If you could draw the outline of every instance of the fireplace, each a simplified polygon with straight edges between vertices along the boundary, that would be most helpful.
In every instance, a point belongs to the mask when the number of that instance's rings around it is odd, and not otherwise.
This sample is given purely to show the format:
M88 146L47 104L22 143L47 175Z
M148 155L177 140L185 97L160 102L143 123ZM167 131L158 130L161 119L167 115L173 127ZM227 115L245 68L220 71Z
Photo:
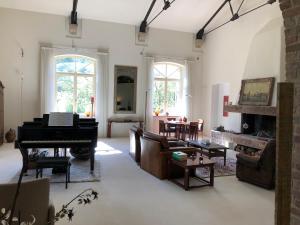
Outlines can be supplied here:
M252 114L242 113L241 124L241 131L243 134L247 134L260 137L269 138L275 138L276 136L276 118L275 116L265 115Z

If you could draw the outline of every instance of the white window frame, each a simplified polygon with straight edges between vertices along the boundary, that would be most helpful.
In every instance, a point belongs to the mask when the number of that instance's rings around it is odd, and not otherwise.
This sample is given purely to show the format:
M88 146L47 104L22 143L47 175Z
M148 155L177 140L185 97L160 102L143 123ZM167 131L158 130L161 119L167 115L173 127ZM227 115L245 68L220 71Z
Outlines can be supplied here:
M59 55L55 56L55 100L55 104L57 104L57 94L58 90L57 81L59 77L73 76L72 77L74 78L74 82L73 101L73 113L77 113L77 78L80 77L92 77L93 79L93 88L92 93L93 91L93 96L96 96L96 59L89 57L81 55L67 54L63 54L65 55ZM76 64L76 59L75 62L75 71L73 72L57 72L56 69L56 59L63 58L68 58L66 57L77 58L86 58L93 61L94 67L94 72L93 74L83 73L77 73ZM94 109L96 108L94 102Z
M163 109L164 113L168 112L167 102L166 99L168 88L168 86L167 85L169 81L177 81L179 84L179 99L177 100L179 103L182 102L183 90L183 66L180 64L169 62L156 62L158 63L154 63L154 70L156 69L155 66L156 65L162 64L166 65L166 70L164 76L165 76L164 78L160 77L155 77L154 75L154 84L156 80L157 81L163 81L165 86L164 87L164 94L165 98L164 103L164 107ZM178 79L172 78L168 78L167 75L167 69L168 65L174 65L178 67L180 72L180 78ZM182 114L180 113L182 112L178 111L178 115ZM170 116L176 116L174 113ZM161 74L163 74L159 72L160 71L157 71ZM155 110L154 108L153 110Z

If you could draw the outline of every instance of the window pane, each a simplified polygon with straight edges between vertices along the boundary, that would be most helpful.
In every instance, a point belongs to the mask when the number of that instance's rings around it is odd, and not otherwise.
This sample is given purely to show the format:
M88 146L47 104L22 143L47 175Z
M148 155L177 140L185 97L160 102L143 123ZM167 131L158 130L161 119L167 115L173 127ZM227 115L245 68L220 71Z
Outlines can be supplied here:
M166 76L166 64L156 64L154 67L154 73L156 74L154 74L157 78L157 76L164 77Z
M88 116L89 115L91 115L91 97L94 96L93 89L94 91L93 84L93 79L92 77L88 77L78 76L77 79L77 113L84 113Z
M164 110L165 94L165 82L163 81L154 81L153 100L153 111L162 110Z
M155 67L154 70L154 77L157 78L165 78L165 74L160 73Z
M178 81L168 81L167 86L167 91L166 102L167 108L166 110L170 113L172 113L172 115L176 115L181 110L179 104L178 106L179 101L180 85Z
M169 64L168 66L167 64L167 77L169 78L176 79L180 79L180 67L176 65Z
M60 57L56 59L56 72L65 73L71 73L75 72L75 58L73 57Z
M94 60L88 58L82 57L77 57L76 62L76 71L77 73L88 74L95 74L95 64Z
M60 112L73 112L74 97L73 92L74 94L74 77L72 76L63 76L57 78L57 110Z

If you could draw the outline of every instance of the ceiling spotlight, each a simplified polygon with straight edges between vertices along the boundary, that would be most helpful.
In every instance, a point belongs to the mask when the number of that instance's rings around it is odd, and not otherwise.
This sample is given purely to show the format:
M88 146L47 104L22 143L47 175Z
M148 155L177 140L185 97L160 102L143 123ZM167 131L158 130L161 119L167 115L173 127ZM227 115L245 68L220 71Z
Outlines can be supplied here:
M147 25L147 21L144 20L144 22L143 20L140 26L139 32L141 32L145 33L146 31Z
M73 3L72 10L69 17L66 20L67 23L66 26L67 37L70 37L75 38L73 37L80 38L81 36L81 29L82 23L80 19L78 19L78 15L77 10L78 0L73 0Z

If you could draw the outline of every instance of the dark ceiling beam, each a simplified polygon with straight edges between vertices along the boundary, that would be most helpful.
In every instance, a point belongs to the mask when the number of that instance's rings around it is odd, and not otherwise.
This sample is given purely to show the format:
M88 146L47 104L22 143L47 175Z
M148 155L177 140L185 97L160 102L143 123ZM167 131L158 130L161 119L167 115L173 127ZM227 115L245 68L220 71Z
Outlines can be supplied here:
M153 19L148 23L147 20L148 19L151 12L156 2L156 0L153 0L151 4L149 9L148 10L146 15L140 26L140 27L139 31L142 32L146 33L147 26L149 26L156 18L160 16L162 12L167 10L175 1L176 0L172 0L171 2L168 0L162 0L164 1L164 5L161 11L155 15Z
M176 0L174 0L171 2L167 0L164 0L164 5L162 10L149 22L148 27L159 15L160 17L160 15L162 12L167 10L175 1Z
M73 5L71 13L71 18L70 16L71 20L71 24L77 24L77 10L78 0L73 0Z
M142 32L146 33L144 32L146 32L147 24L147 20L156 2L156 0L153 0L146 14L144 19L141 24L140 27L139 31Z
M214 31L227 24L230 22L234 21L245 15L258 9L266 5L272 4L276 2L276 0L269 0L265 3L254 8L241 14L239 14L239 12L245 0L242 1L236 13L233 12L232 6L230 0L225 0L223 3L209 20L198 32L196 35L196 39L203 39L203 36ZM220 25L205 33L205 29L207 26L221 10L228 1L232 15L232 18L228 21Z
M196 39L202 39L204 34L205 29L209 24L222 9L226 4L228 2L230 2L230 0L225 0L222 4L216 11L213 15L206 23L198 32L196 36Z

